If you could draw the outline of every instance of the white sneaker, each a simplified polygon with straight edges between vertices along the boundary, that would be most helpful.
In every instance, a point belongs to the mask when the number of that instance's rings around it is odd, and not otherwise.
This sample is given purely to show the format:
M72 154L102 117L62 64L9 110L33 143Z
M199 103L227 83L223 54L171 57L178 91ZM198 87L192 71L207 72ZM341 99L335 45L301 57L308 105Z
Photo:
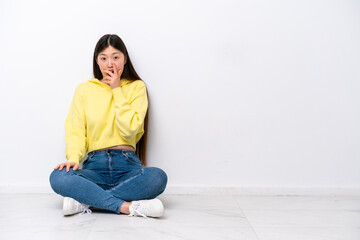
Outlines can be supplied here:
M149 200L146 200L132 201L129 207L130 214L127 216L141 216L146 218L149 217L160 217L164 215L164 208L162 202L158 199L153 199Z
M92 212L89 208L89 205L86 205L79 202L72 198L68 197L64 197L63 204L63 214L64 216L71 215L78 213L80 213L82 214L86 212L89 214L93 213Z

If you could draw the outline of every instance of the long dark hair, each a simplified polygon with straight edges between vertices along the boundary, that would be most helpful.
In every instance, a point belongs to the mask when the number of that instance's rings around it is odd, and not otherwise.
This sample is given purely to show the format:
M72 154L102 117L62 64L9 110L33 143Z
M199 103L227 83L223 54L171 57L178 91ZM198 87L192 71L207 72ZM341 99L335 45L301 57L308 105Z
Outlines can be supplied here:
M123 71L121 77L122 79L133 80L142 80L136 72L133 66L129 55L126 47L124 43L120 37L114 34L107 34L100 38L95 47L93 59L93 71L94 77L100 80L104 77L103 76L99 67L96 60L98 56L103 50L109 46L111 46L123 53L126 60ZM149 106L145 117L144 124L144 133L142 137L136 145L136 153L139 158L145 167L146 163L146 152L147 132L148 120ZM148 99L149 101L149 96L147 93Z

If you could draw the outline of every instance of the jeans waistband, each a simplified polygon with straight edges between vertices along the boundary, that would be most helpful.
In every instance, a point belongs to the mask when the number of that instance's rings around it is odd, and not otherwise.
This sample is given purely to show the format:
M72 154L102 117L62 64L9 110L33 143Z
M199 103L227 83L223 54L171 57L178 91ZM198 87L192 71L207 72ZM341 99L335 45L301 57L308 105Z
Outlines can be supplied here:
M98 153L126 153L130 152L134 153L136 152L131 150L115 149L109 149L105 150L95 150L91 152L87 153L89 154Z

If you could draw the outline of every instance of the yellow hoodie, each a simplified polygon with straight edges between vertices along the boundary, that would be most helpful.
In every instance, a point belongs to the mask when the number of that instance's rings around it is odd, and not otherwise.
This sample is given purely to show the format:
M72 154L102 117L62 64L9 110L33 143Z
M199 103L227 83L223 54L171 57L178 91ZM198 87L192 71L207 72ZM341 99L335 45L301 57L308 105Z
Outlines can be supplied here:
M147 92L145 84L142 80L130 81L132 80L121 79L119 87L113 89L109 86L94 78L79 84L76 89L65 123L65 135L66 149L65 147L66 158L71 162L79 163L83 161L85 154L95 150L122 144L131 145L136 149L136 144L141 138L144 132L144 121L148 106Z

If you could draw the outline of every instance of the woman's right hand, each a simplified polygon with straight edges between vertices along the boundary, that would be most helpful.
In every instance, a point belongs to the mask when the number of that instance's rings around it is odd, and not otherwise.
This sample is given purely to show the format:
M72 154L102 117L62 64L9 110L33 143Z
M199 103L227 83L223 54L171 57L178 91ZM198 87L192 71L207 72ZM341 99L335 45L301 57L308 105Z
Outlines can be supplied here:
M78 163L70 162L64 162L66 163L62 163L58 165L54 168L55 170L59 168L59 172L60 171L65 167L66 167L66 171L69 172L70 168L73 168L74 172L75 171L79 168L79 164Z

